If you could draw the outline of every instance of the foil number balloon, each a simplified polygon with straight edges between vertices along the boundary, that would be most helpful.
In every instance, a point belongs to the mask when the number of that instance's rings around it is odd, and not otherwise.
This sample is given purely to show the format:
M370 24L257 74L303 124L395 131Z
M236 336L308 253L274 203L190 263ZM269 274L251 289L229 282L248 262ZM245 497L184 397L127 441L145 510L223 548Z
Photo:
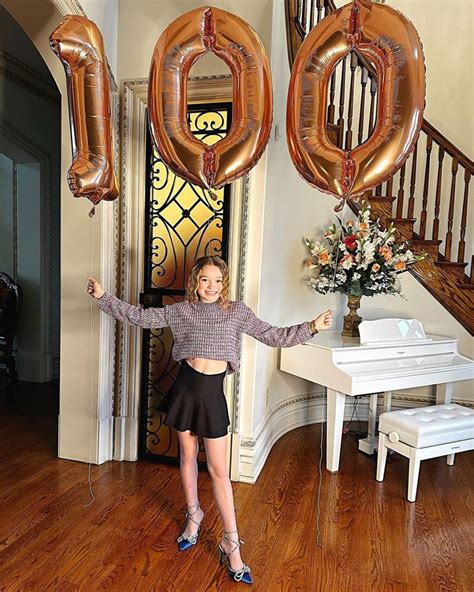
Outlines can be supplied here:
M163 160L176 174L204 188L218 188L238 178L255 165L262 154L268 141L271 128L273 106L270 70L264 46L255 32L243 19L220 9L203 7L186 13L170 24L157 41L151 63L148 106L151 133ZM213 52L230 66L233 78L233 110L231 127L226 137L212 146L208 146L193 136L187 124L187 77L192 66L205 52Z
M69 188L75 197L87 197L95 206L102 200L113 200L119 195L112 162L112 140L108 75L103 39L96 25L85 17L69 15L50 36L50 46L61 60L65 68L67 79L71 135L73 152L73 161L68 173Z
M354 0L320 21L311 31L300 48L292 70L287 103L287 136L291 157L298 171L304 179L321 190L342 198L358 196L386 180L400 168L413 148L421 128L425 97L425 73L422 46L414 26L399 12L385 5L372 3L367 0ZM376 124L372 135L367 141L350 151L345 151L331 144L326 131L326 107L329 80L336 63L354 49L375 65L378 84L378 104Z

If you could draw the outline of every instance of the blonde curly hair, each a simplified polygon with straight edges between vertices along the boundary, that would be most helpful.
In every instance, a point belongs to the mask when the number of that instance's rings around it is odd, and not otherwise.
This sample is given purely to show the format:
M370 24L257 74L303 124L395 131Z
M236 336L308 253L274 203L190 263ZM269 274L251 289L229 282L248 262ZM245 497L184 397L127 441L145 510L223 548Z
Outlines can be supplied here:
M230 305L229 298L229 271L226 263L220 256L204 256L197 259L193 267L190 272L186 288L186 292L185 299L194 303L200 300L197 292L199 285L199 281L200 273L205 265L216 266L222 274L223 282L223 287L220 295L218 301L217 301L222 308L226 308Z

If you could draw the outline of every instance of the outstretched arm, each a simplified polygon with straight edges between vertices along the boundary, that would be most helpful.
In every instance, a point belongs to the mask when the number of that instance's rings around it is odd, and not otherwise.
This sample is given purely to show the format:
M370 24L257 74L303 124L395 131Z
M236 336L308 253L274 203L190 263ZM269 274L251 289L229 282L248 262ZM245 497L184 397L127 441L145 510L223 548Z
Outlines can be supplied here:
M327 311L312 321L286 327L276 327L258 318L255 314L249 307L246 307L246 316L243 329L243 332L248 334L265 344L274 347L291 347L299 344L304 343L317 333L322 330L328 329L332 323L332 315L331 311Z
M309 340L312 336L308 322L286 327L276 327L258 318L255 314L249 307L246 307L246 315L243 328L243 332L255 338L265 344L274 347L289 347L303 343Z
M97 305L100 310L110 315L117 320L144 328L162 328L168 326L168 321L166 317L166 308L151 308L145 309L133 305L123 301L102 289L99 282L93 278L88 278L88 286L87 290L90 295L97 299Z

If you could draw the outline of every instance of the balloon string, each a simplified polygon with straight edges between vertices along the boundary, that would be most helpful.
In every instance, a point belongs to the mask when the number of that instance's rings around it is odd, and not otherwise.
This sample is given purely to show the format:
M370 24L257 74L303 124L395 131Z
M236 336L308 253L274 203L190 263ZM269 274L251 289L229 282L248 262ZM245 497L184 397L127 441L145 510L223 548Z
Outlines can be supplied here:
M89 493L90 491L91 500L82 507L88 507L93 504L96 498L93 491L91 475L92 457L93 429L93 370L92 366L93 362L93 345L94 341L93 322L93 300L91 296L90 301L90 345L89 349L90 353L90 439L89 452L88 475ZM92 220L92 241L91 260L89 277L93 277L95 244L95 230L96 226L95 207L93 207L94 213L92 216L89 214Z
M317 508L316 525L316 543L318 547L322 548L321 517L321 499L323 475L323 456L324 426L327 409L326 401L327 393L327 387L323 386L322 409L323 420L321 424L318 471L319 479L316 504ZM338 239L335 260L334 271L332 281L332 285L329 302L329 310L332 310L335 291L335 282L337 270L337 264L340 247L340 241ZM342 206L341 225L343 227L346 208L346 201L344 198ZM323 378L322 383L326 382L328 365L326 363L323 368ZM329 341L329 332L326 332L324 338L324 347L327 348Z

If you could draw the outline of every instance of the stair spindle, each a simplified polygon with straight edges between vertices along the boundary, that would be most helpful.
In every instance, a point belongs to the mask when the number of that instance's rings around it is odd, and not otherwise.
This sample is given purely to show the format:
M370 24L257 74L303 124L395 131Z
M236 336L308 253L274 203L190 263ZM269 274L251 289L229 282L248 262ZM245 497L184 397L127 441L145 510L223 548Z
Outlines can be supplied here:
M405 177L406 163L404 163L400 170L400 175L399 188L397 197L397 201L396 218L402 218L403 216L404 192L405 193L404 189Z
M338 147L343 148L344 128L344 115L345 93L345 85L346 69L347 55L342 59L341 78L340 90L339 103L339 117L337 123L339 128L338 133Z
M457 175L458 167L458 163L457 159L453 156L451 170L452 174L449 206L448 215L448 221L446 238L445 245L445 261L451 261L452 235L453 220L454 216L455 198L456 179Z
M364 124L365 97L366 87L368 79L368 72L366 68L362 66L361 81L361 95L359 116L358 127L358 144L362 143Z
M324 4L324 0L317 0L317 22L319 23L322 17L322 11Z
M302 0L302 12L301 23L302 27L306 34L307 34L307 4L306 0Z
M354 96L354 92L355 74L358 63L358 59L357 55L354 51L351 52L350 65L350 84L349 97L348 114L347 127L345 139L345 149L349 151L352 147L352 128L353 118Z
M426 141L426 153L425 172L423 190L422 205L422 209L420 219L420 239L425 239L426 231L427 208L428 198L429 182L430 166L430 162L432 149L432 145L433 139L429 134Z
M416 176L417 158L417 152L418 142L417 140L414 150L412 158L412 163L410 181L410 194L408 204L408 209L407 218L414 218L415 193Z
M330 102L328 108L328 122L333 124L335 117L335 105L334 101L335 97L336 77L336 70L335 68L331 76L330 83L330 92L329 94L330 98Z
M310 13L309 28L308 32L313 28L314 24L314 16L315 0L310 0Z
M438 158L438 169L436 190L435 203L432 238L436 240L438 239L439 229L439 217L441 196L442 182L442 173L444 154L444 149L439 145Z
M460 263L464 262L465 250L465 241L467 218L468 203L469 189L469 183L471 178L471 174L469 170L465 168L464 175L464 190L462 211L461 220L460 235L460 239L458 247L458 257L457 261ZM473 272L472 267L471 269L471 275Z
M370 136L374 130L376 118L376 105L375 96L377 92L377 81L374 76L371 78L370 93L370 101L369 124L369 131L368 136Z

